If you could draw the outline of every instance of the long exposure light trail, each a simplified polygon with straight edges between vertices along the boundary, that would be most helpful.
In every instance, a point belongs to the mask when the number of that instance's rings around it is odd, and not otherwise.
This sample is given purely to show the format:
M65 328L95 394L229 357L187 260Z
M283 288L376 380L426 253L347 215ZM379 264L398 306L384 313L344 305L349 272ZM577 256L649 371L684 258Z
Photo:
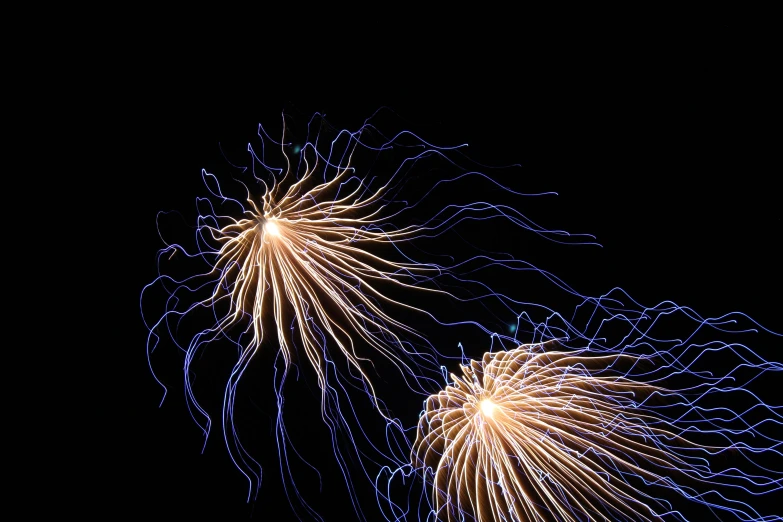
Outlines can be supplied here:
M257 494L263 472L237 422L237 397L254 361L265 357L275 374L270 378L277 410L272 420L277 455L286 493L297 515L323 520L293 479L292 459L311 466L295 446L284 419L304 414L285 400L293 379L315 382L317 399L304 402L318 410L356 516L362 518L368 499L354 489L359 480L375 486L377 507L388 520L464 521L702 520L702 516L751 522L783 521L767 507L772 494L783 492L783 407L771 389L783 370L775 355L781 336L738 311L712 318L668 301L646 307L619 288L594 298L492 242L492 237L545 239L536 244L595 244L593 237L544 228L520 212L527 195L500 182L454 147L438 147L405 130L383 134L375 124L376 115L354 132L332 128L320 114L312 117L300 142L284 123L279 141L259 125L257 145L248 145L249 163L227 175L200 172L208 195L196 201L195 233L186 238L170 226L179 213L159 213L158 227L165 246L158 252L158 276L141 291L141 310L148 331L147 356L152 370L158 344L172 344L182 351L186 405L207 439L215 410L220 412L223 439L233 462L249 481L249 500ZM236 350L218 408L204 407L195 390L196 369L209 345ZM386 406L401 394L425 403L418 420L408 412ZM381 429L356 406L359 401L372 407ZM465 347L449 341L464 334ZM448 373L461 361L461 374ZM689 505L703 510L692 517Z

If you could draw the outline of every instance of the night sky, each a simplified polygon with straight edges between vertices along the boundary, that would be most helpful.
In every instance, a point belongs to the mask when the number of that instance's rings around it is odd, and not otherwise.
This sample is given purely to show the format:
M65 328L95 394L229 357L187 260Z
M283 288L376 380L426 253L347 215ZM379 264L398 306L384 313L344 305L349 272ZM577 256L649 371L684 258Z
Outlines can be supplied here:
M422 138L437 144L469 143L466 153L486 165L520 164L518 186L530 191L553 191L559 194L527 216L548 227L594 234L603 247L567 247L524 253L515 238L497 237L499 247L552 271L585 294L597 295L619 285L645 305L670 300L711 316L739 310L774 329L781 330L779 297L782 289L777 250L783 230L778 191L773 189L780 172L778 148L773 146L771 73L759 45L718 31L710 39L688 39L571 49L558 60L505 62L488 70L463 66L418 76L413 71L393 74L394 82L363 78L359 71L347 70L343 89L314 75L310 84L287 90L285 74L262 77L251 68L225 72L215 57L187 70L157 64L136 81L142 92L126 111L130 129L117 143L119 160L131 167L122 192L130 214L121 221L128 273L117 275L128 304L115 338L104 390L118 428L93 429L95 456L90 462L97 500L90 504L103 512L185 520L288 520L294 517L281 487L276 452L269 431L273 405L271 387L261 382L244 390L255 399L259 416L250 429L258 438L265 475L257 501L246 504L247 483L228 458L217 421L203 455L203 438L184 407L180 355L171 348L156 361L156 369L169 386L169 395L160 409L161 389L151 377L145 357L146 333L136 306L141 288L155 277L155 253L162 245L154 226L157 211L174 209L195 218L195 197L205 195L199 172L203 167L217 175L230 170L219 147L238 149L255 140L259 122L277 131L282 111L300 120L318 111L336 126L353 130L381 106L395 111ZM309 449L326 482L322 494L307 477L301 486L328 520L355 520L339 482L329 444L315 436L322 431L316 408L290 420L289 430L313 445ZM206 369L205 403L217 407L228 360L214 357L214 372ZM421 404L413 399L404 415L415 419ZM303 400L312 393L303 385L291 392Z

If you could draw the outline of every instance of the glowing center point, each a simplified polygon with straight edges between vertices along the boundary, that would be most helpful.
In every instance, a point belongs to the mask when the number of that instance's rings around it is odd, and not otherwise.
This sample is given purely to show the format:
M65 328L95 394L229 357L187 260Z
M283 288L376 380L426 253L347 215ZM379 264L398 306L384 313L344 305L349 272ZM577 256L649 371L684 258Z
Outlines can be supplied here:
M488 418L492 418L495 410L497 406L489 399L485 399L480 402L480 407L482 412L484 416Z
M272 221L267 221L264 226L264 229L266 233L271 235L274 236L279 236L280 234L280 230L278 226Z

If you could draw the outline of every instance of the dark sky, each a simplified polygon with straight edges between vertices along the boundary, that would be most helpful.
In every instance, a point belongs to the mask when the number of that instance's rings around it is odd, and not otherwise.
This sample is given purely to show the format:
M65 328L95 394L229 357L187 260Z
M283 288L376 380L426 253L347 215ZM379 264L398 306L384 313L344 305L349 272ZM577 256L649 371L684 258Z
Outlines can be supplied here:
M130 130L118 145L134 169L127 179L127 203L134 206L126 230L130 272L122 276L131 304L155 274L155 253L161 245L155 230L156 211L174 209L193 213L195 196L203 195L199 169L219 171L225 164L218 144L253 142L257 123L276 126L282 111L304 117L320 111L335 125L353 129L382 105L395 110L422 138L445 144L468 142L468 154L486 164L521 163L526 188L559 192L533 219L572 231L594 233L603 249L584 249L567 256L539 257L536 261L587 293L601 293L619 285L647 305L668 299L710 315L739 310L780 331L780 282L777 248L783 228L776 182L781 165L771 137L779 122L772 119L773 89L763 41L735 38L729 30L675 41L647 39L608 46L569 48L547 60L503 60L490 69L465 64L424 75L389 68L390 83L347 70L342 89L315 74L308 86L285 75L263 75L248 68L225 72L217 59L207 58L199 67L167 70L161 63L139 71L140 96L127 111ZM162 393L145 366L145 330L133 305L123 331L118 334L124 359L110 378L119 426L113 433L96 432L97 444L106 445L93 474L104 506L122 513L189 520L290 520L290 509L282 493L274 451L260 457L268 464L258 502L246 505L247 484L229 461L217 425L202 455L200 433L185 411L177 354L161 361L171 391L162 408L157 408ZM317 465L324 468L328 492L340 493L328 444L312 442L325 448ZM326 520L354 520L342 507L324 510ZM316 417L291 424L291 429L307 430ZM261 417L270 387L259 387Z

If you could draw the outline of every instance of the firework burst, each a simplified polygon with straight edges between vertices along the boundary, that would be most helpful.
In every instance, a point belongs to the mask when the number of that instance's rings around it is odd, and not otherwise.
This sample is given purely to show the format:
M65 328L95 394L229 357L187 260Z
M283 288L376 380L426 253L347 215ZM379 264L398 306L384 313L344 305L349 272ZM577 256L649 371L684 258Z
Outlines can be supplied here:
M758 504L758 496L781 490L782 470L774 468L781 463L780 443L769 431L782 423L780 410L757 401L738 413L731 409L747 401L747 391L733 386L735 375L710 378L693 370L697 357L667 363L666 352L649 356L585 349L563 351L555 340L544 344L524 345L512 350L485 354L483 359L461 366L462 376L451 375L452 384L426 400L412 452L413 469L419 469L431 487L431 511L438 520L512 521L655 520L687 520L660 491L674 491L681 497L741 521L782 520L775 516L763 517L752 504ZM675 390L666 388L665 381L688 373L703 384ZM741 366L756 368L757 375L766 371L783 371L781 365L753 364L751 353L745 353L736 373L741 373ZM724 407L707 407L709 396L722 395ZM751 504L723 494L728 491L751 497ZM704 351L738 349L721 343ZM767 417L754 422L760 409Z

